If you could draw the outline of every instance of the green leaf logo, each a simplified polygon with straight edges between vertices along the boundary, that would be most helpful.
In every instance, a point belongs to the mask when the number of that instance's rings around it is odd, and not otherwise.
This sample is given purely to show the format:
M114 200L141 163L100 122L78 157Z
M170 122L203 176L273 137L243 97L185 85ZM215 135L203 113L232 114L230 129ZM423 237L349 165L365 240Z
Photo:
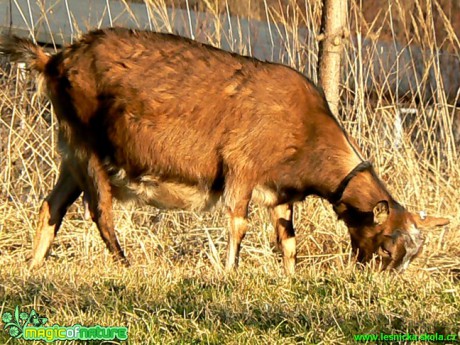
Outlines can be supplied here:
M19 307L20 306L16 306L14 313L8 312L4 312L1 317L1 319L4 324L3 328L11 337L16 338L21 338L23 334L24 327L31 325L38 327L42 326L46 324L48 320L46 317L42 317L38 315L36 311L32 309L30 313L24 312L20 312Z

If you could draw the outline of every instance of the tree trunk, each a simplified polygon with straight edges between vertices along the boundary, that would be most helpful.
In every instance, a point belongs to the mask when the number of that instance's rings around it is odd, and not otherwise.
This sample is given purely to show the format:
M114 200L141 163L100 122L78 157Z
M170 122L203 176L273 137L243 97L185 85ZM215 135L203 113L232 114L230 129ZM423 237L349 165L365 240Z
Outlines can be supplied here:
M341 69L341 60L343 51L347 10L347 0L325 0L322 11L321 34L322 39L320 43L318 70L319 81L324 90L326 98L334 115L338 115L340 95Z

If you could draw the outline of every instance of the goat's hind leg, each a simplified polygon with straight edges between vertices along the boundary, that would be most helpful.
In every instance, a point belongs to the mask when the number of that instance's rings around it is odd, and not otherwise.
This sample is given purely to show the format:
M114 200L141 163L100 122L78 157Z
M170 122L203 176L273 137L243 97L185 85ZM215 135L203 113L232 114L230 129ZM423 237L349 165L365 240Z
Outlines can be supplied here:
M88 173L86 184L88 187L89 199L86 200L89 204L89 209L94 222L97 224L100 234L108 249L112 254L116 262L117 261L121 261L124 265L128 266L129 264L119 243L114 229L111 186L107 174L98 158L94 154L89 158L88 165Z
M40 265L48 253L52 243L60 227L62 220L66 213L68 208L78 197L82 191L77 182L72 175L64 161L61 165L60 175L57 182L53 189L46 199L42 203L39 215L39 220L33 244L32 252L28 259L31 259L29 266L31 269Z

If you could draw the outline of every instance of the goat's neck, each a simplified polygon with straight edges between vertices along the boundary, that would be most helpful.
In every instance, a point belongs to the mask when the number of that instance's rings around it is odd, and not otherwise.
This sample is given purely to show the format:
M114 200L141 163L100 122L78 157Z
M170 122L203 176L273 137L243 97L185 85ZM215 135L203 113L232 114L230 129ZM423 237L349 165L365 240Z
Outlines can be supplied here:
M334 209L340 219L344 220L348 227L355 227L358 225L372 224L373 220L373 208L381 201L387 201L391 209L396 203L388 192L383 184L376 176L374 172L370 171L366 171L360 173L351 180L345 189L342 198L334 207Z

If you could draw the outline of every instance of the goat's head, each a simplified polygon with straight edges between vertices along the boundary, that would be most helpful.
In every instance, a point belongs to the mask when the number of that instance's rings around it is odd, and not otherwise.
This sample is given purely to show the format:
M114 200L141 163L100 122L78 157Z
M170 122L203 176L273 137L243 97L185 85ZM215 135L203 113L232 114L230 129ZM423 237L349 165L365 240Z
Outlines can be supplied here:
M449 223L448 219L427 216L423 213L418 214L410 213L401 206L397 204L391 207L387 201L384 200L377 203L371 212L364 215L364 220L361 212L361 219L350 226L350 232L353 250L357 257L358 261L363 263L368 262L374 259L378 265L383 270L389 269L394 269L398 271L404 271L415 258L420 254L424 240L420 230L426 228L445 225Z

